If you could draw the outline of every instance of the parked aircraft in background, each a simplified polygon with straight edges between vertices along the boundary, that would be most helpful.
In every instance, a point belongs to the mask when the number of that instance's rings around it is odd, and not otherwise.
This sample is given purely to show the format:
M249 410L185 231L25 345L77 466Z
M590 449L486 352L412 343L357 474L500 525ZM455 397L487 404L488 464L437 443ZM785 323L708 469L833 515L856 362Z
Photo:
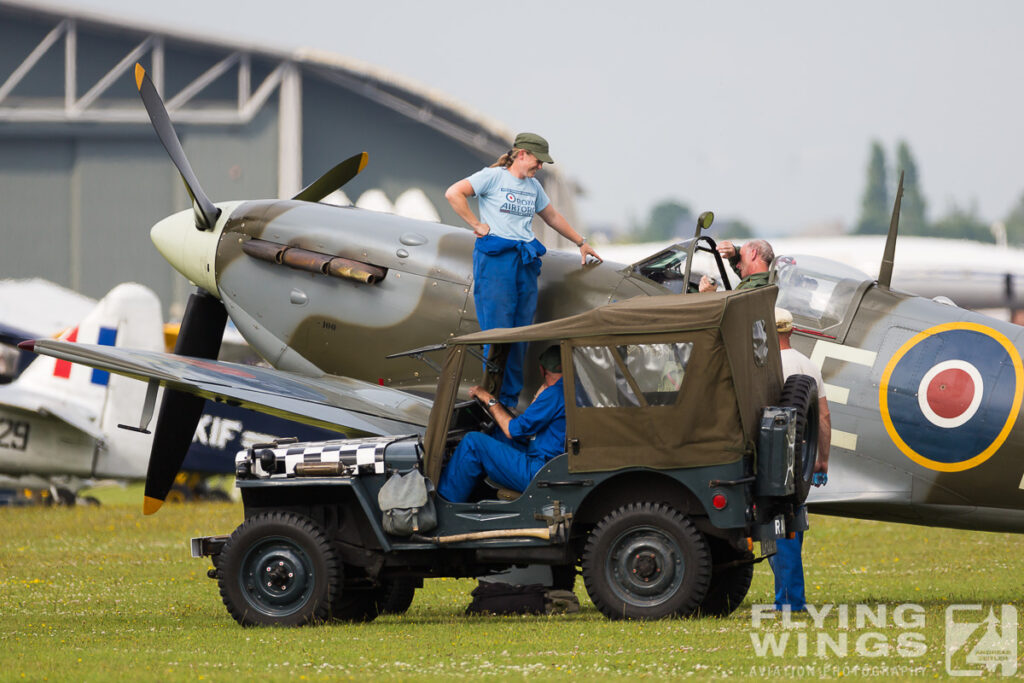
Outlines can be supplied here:
M35 358L34 354L18 349L17 344L24 340L35 338L38 334L28 332L20 328L0 323L0 384L9 382L22 373Z
M145 476L149 443L145 435L116 429L117 423L135 420L146 393L144 386L119 376L47 357L38 357L14 381L0 387L0 473L11 476L62 477L61 498L72 498L84 479L95 478L139 479ZM63 333L60 339L66 342L87 342L106 346L159 350L163 348L159 300L150 289L135 284L122 284L111 290L77 326ZM37 478L24 483L38 484Z
M25 370L35 358L34 354L21 351L16 347L20 341L40 336L55 336L77 324L95 307L97 301L42 278L0 280L0 383L8 382Z
M9 384L0 386L0 491L25 491L58 503L74 503L78 491L94 479L142 480L145 476L153 435L116 428L118 424L136 422L146 394L145 386L117 375L23 352L31 361ZM184 474L171 493L174 500L218 495L204 486L204 479L213 474L234 474L234 454L250 445L287 436L315 439L338 435L328 431L212 402L200 421L182 468ZM65 341L160 351L166 349L160 302L152 291L139 284L123 284L111 290L76 326L64 331L59 338ZM0 342L14 344L34 336L16 328L0 327ZM233 358L244 354L244 342L227 345ZM36 282L33 291L42 291Z
M152 229L153 242L172 265L200 288L188 305L176 355L39 341L35 351L114 371L172 389L176 398L163 403L147 479L145 512L158 510L188 447L173 436L193 433L205 398L213 398L324 426L342 426L377 434L418 432L426 422L430 403L413 394L434 385L438 371L414 360L430 353L423 349L388 360L386 356L478 328L472 298L471 260L474 238L469 230L388 215L316 203L358 172L350 159L292 199L213 203L202 191L149 79L137 66L137 81L153 123L194 198L194 209L165 218ZM1024 531L1024 468L1018 456L1024 444L1024 431L1018 423L1024 386L1024 329L945 303L897 291L891 287L899 204L898 198L878 280L852 268L822 258L780 258L773 267L780 305L790 309L798 326L795 344L822 367L834 416L830 483L810 499L818 511L840 515L974 529ZM544 260L538 320L558 318L610 301L682 291L695 274L694 254L710 256L722 282L729 281L710 237L701 234L630 266L579 266L576 254L552 252ZM241 333L276 369L246 367L214 361L228 315Z

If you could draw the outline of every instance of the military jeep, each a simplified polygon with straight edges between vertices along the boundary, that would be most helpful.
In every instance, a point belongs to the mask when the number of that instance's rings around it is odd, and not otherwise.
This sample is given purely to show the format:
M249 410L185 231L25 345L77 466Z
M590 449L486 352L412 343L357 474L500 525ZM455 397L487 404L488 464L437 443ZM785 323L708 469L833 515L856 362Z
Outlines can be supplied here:
M242 625L298 625L329 620L367 621L377 617L383 595L398 581L418 581L430 577L478 577L519 565L547 564L572 577L579 571L595 606L610 619L730 614L747 594L755 563L774 552L776 539L794 530L795 512L807 494L816 452L817 400L812 379L799 375L783 386L774 317L775 286L750 291L654 297L613 303L580 315L521 328L488 330L448 341L429 421L425 434L255 446L237 455L237 482L244 505L244 522L230 535L192 539L193 556L212 556L222 598L232 616ZM487 410L465 397L466 377L481 372L488 389L497 390L509 344L526 342L536 351L557 343L561 348L567 421L566 452L548 461L523 492L480 486L475 501L453 504L430 491L437 526L401 536L386 533L377 497L388 478L415 470L435 484L456 445L469 431L492 428ZM485 343L491 350L486 359L477 349Z

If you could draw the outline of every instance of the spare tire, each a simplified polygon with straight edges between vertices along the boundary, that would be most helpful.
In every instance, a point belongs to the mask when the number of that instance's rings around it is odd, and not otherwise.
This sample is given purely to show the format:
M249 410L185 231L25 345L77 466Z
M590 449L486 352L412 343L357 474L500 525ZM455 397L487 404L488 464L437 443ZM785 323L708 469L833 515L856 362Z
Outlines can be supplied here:
M781 407L791 407L797 409L794 470L795 479L794 486L796 503L801 506L807 498L811 485L817 454L819 423L819 406L817 386L815 379L807 375L791 375L785 382L780 403Z

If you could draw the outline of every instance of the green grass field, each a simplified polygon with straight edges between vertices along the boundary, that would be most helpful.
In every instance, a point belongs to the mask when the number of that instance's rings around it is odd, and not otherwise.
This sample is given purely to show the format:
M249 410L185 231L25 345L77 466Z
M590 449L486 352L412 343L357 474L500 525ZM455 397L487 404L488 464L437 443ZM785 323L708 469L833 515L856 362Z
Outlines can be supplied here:
M729 618L626 622L606 621L590 603L579 579L580 614L545 617L464 617L474 581L437 579L427 581L407 615L382 617L370 624L335 624L298 629L241 629L221 604L216 582L205 577L210 562L189 558L188 540L191 536L230 532L241 520L240 504L169 505L152 517L142 517L138 488L101 490L102 507L0 509L0 680L235 680L245 678L293 680L565 677L644 678L727 677L743 679L872 677L921 679L947 676L944 649L946 607L955 603L979 603L985 606L1020 605L1022 536L958 531L815 517L804 549L809 603L836 605L816 628L807 615L793 615L808 626L786 625L775 615L754 627L752 605L772 602L772 576L766 563L758 566L748 601ZM786 655L758 654L754 641L788 636ZM856 620L857 605L867 605L876 620L884 609L882 625ZM962 652L955 653L954 666L971 666ZM806 633L806 655L796 650L800 633ZM897 619L894 608L909 602L921 607L906 607ZM838 614L843 604L849 615L845 627Z

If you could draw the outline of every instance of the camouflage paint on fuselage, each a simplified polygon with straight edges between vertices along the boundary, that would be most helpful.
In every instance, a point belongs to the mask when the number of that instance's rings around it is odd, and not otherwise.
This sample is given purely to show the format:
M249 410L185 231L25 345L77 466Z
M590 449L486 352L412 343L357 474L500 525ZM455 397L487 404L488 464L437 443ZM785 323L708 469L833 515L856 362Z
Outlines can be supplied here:
M437 343L479 329L472 294L472 254L476 238L470 230L380 213L306 202L284 201L276 202L248 202L239 206L227 222L217 248L216 269L219 291L241 334L269 362L280 368L289 349L325 373L349 376L412 390L432 392L438 375L423 362L412 358L385 359L387 355ZM562 317L612 301L644 294L665 293L662 287L609 265L580 265L578 254L551 251L543 259L537 321ZM388 270L382 282L367 284L309 272L251 258L242 252L241 243L253 238L368 263ZM358 219L358 234L347 229ZM301 366L286 368L304 371Z

